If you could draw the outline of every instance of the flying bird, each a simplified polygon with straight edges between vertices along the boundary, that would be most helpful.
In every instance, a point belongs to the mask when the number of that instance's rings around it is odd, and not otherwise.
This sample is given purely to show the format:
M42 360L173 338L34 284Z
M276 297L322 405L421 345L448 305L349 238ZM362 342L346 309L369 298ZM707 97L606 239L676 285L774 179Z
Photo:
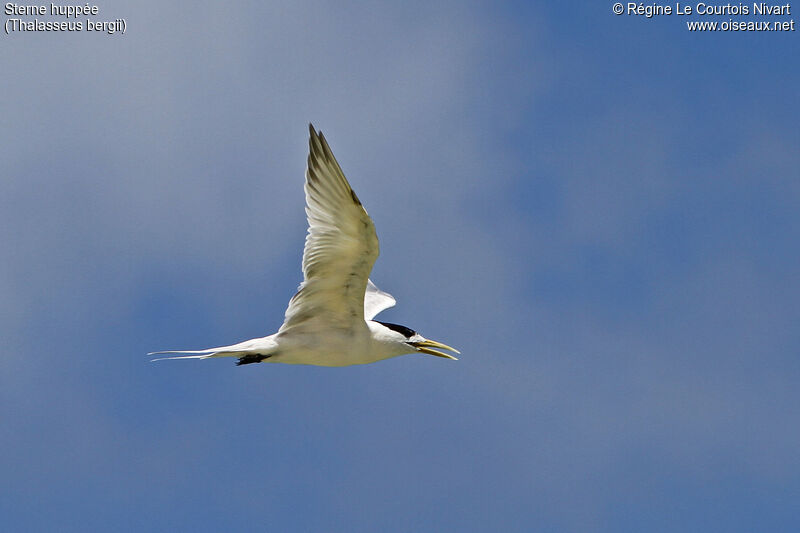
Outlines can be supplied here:
M328 366L344 366L370 363L409 353L423 353L449 359L457 359L443 350L460 353L450 346L426 338L408 327L374 320L378 313L395 305L396 301L391 295L378 289L368 277L379 254L379 244L373 222L345 177L324 136L309 123L310 134L308 159L304 185L308 226L302 261L304 279L286 309L284 322L276 333L236 344L202 350L153 352L147 355L170 354L174 356L155 359L204 359L220 357L237 357L237 365L266 362Z

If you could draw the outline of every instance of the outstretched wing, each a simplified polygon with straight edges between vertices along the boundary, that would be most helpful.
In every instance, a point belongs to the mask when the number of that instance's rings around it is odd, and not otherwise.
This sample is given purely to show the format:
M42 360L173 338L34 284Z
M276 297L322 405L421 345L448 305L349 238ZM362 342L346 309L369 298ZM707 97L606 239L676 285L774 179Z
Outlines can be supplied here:
M396 301L392 295L378 289L371 280L368 280L364 303L364 316L366 320L371 320L380 312L395 305Z
M297 293L290 301L279 334L311 323L331 328L349 329L363 325L365 314L365 295L369 274L379 253L379 245L373 222L351 188L322 133L317 133L310 123L309 152L305 186L306 212L309 226L303 256L302 267L304 278Z

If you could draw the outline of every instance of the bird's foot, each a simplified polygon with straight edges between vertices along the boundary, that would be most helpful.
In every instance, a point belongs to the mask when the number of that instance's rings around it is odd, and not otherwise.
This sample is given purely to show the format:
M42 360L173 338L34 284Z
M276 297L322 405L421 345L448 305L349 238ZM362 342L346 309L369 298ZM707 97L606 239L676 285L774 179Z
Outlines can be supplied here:
M259 363L270 357L270 355L256 354L249 354L244 356L240 357L236 363L237 366L254 363Z

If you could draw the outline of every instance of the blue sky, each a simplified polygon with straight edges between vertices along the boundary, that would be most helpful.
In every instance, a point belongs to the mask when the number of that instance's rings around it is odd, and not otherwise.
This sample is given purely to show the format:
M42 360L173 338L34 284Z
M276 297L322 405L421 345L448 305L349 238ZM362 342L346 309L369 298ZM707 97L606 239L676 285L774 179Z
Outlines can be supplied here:
M0 362L0 513L6 526L19 531L796 531L800 525L800 336L798 330L800 243L800 67L797 33L688 32L683 17L614 16L611 2L549 3L155 3L104 2L98 20L127 19L125 35L36 33L3 35L0 147L0 334L6 347ZM149 364L146 351L209 347L269 334L280 325L286 304L296 288L305 227L302 186L309 120L322 130L375 222L383 249L371 277L399 303L381 316L461 349L459 363L415 355L343 369L279 365L234 366L229 360Z

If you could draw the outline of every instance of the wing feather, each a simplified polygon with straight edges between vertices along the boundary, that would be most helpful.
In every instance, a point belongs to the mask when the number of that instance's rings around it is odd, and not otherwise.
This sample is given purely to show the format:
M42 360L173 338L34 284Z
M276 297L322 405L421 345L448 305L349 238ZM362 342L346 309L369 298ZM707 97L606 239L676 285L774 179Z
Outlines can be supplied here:
M309 152L305 184L306 212L309 226L304 249L302 265L304 280L286 310L284 322L279 333L313 324L346 329L363 325L365 314L365 295L369 275L379 252L379 245L373 222L349 184L323 135L310 124Z

